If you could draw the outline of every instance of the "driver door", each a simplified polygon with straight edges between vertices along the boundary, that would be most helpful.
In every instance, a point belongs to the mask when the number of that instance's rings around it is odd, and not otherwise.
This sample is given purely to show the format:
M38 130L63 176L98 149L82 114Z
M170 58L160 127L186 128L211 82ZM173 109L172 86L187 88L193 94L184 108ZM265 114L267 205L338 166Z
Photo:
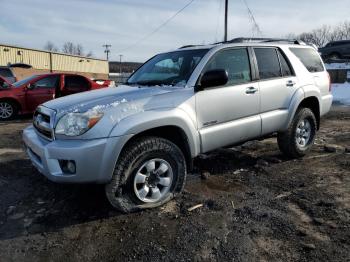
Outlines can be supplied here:
M35 110L37 106L43 103L53 99L55 98L55 90L57 87L59 83L59 75L51 75L46 77L45 77L31 83L30 86L31 87L26 90L26 102L28 110L33 111Z
M198 127L201 138L202 152L207 152L222 147L245 141L260 136L261 132L261 119L259 114L260 98L259 87L258 83L252 81L252 68L247 48L234 48L222 50L215 54L213 56L205 67L203 73L209 70L220 69L226 70L228 74L228 81L226 85L205 89L196 93L196 107Z

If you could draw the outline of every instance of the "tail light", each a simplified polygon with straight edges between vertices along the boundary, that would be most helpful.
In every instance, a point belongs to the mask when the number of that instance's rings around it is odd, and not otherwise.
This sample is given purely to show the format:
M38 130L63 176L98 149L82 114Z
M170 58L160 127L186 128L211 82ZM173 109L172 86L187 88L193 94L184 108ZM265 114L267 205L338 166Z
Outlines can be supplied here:
M329 83L329 92L331 92L332 88L331 78L329 73L327 72L328 79Z

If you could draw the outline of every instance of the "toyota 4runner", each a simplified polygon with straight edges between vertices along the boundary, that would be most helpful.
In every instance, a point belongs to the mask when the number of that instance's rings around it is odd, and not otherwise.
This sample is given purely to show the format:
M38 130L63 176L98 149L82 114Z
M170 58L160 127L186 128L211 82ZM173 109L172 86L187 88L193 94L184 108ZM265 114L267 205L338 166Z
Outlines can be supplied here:
M332 103L329 76L319 55L315 49L300 42L265 39L236 39L227 42L206 46L187 46L174 51L156 55L139 68L128 80L126 84L116 88L109 88L72 95L47 102L37 108L32 125L24 130L23 138L27 153L35 167L50 180L57 182L82 183L89 182L105 184L106 195L112 205L123 212L129 212L161 205L180 193L184 186L186 175L192 168L192 160L199 155L216 149L235 145L276 133L279 147L284 154L292 158L302 157L309 151L314 142L317 131L320 127L320 117L329 111Z

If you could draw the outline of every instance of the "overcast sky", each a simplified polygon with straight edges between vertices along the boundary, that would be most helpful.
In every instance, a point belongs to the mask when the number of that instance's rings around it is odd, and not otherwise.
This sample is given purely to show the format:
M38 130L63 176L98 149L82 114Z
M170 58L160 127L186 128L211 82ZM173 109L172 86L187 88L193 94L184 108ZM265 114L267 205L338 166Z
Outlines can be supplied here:
M189 0L0 0L0 43L10 44L41 49L49 39L59 47L66 41L82 44L86 51L92 51L95 57L105 58L102 45L106 43L111 44L111 60L118 60L121 52L124 60L141 62L158 52L171 50L186 44L212 43L223 39L223 0L196 0L181 13L155 34L136 45L132 45L156 28L189 2ZM346 20L350 13L350 7L349 0L339 0L333 1L323 0L246 0L256 19L264 36L269 37L280 37L292 33L299 33L316 28L324 24L333 25ZM229 0L229 38L252 35L252 26L243 0Z

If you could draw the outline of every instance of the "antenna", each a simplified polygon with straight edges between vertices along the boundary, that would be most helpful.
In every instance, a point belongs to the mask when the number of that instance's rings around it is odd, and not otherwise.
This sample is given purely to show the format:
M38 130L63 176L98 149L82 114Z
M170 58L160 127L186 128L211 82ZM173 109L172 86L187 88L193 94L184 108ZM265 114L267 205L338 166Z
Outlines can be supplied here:
M227 40L227 31L228 15L228 0L225 0L225 21L224 36L224 42L228 41Z
M110 49L110 47L113 45L106 44L101 46L104 47L105 47L104 53L106 53L106 59L109 60L109 53L111 52Z

